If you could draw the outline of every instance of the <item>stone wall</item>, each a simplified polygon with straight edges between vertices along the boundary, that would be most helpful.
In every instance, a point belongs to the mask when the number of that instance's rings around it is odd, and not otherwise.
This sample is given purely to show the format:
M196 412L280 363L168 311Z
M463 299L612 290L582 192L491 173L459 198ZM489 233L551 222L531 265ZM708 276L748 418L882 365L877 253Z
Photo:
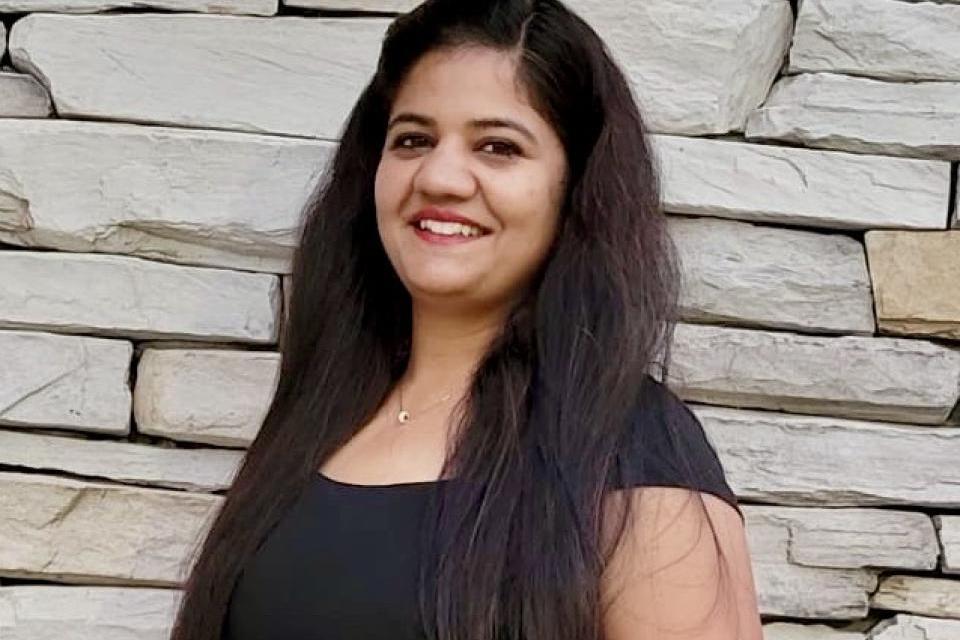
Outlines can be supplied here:
M371 72L390 13L411 8L406 0L134 0L0 0L0 276L0 636L5 640L166 638L191 549L215 513L270 400L278 366L277 343L297 218L351 104ZM960 639L960 254L956 186L960 144L960 3L884 0L645 0L569 0L603 35L629 75L646 111L663 175L665 207L684 261L685 288L670 385L689 403L710 433L745 511L767 640Z

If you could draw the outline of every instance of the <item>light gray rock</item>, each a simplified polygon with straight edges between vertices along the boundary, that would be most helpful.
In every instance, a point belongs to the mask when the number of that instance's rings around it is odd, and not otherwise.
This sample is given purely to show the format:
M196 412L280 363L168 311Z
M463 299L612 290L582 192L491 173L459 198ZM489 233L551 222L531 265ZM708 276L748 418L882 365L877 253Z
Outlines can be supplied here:
M960 429L941 428L862 421L700 405L691 403L691 407L716 447L732 489L741 497L750 500L798 506L884 506L957 508L960 504L960 467L954 463L960 453ZM906 541L893 546L909 563L920 563L927 553L922 545L915 550L916 555L903 551ZM896 527L888 526L882 536L889 541L896 537ZM862 557L862 549L850 550L851 556ZM914 535L927 536L918 531L904 538L916 542ZM885 557L885 552L876 550L877 558ZM847 532L836 532L839 538L847 537ZM842 362L845 355L839 354L836 360Z
M137 383L134 392L134 415L139 432L181 440L225 446L244 447L252 442L259 430L273 396L279 372L280 354L260 351L194 350L165 350L149 349L144 351L138 365Z
M785 77L776 83L763 106L753 112L747 122L745 134L748 139L776 139L818 147L869 153L960 160L960 82L935 82L897 83L830 73L812 73Z
M100 254L73 254L52 252L0 251L0 327L49 329L67 333L85 332L142 338L193 338L217 341L275 343L280 300L279 277L272 275L173 265L135 258Z
M840 229L890 228L942 229L945 209L949 200L950 168L947 162L878 156L676 136L654 135L650 138L662 175L664 207L668 212Z
M379 12L389 12L406 13L420 4L422 0L284 0L282 4L289 6L316 9L349 10Z
M180 586L188 573L193 552L219 508L223 498L218 496L167 490L135 488L112 484L82 482L49 476L0 472L0 575L86 584L124 584L150 586Z
M0 0L0 13L10 12L15 13L24 12L91 13L115 9L150 8L165 11L196 12L230 14L274 15L277 10L278 0L97 0Z
M729 323L750 326L803 330L816 333L848 333L872 335L874 331L873 299L863 246L858 241L839 234L826 234L708 218L681 218L670 216L668 228L679 249L683 268L683 284L681 296L681 315L686 321Z
M0 117L47 118L52 112L52 106L49 95L43 86L30 75L6 72L0 72ZM0 226L4 216L3 195L0 191Z
M891 618L880 621L870 632L867 636L868 640L954 640L960 636L960 621L903 614L898 614Z
M38 13L19 19L11 31L9 49L13 65L40 78L49 89L61 117L79 117L311 136L331 139L339 138L341 125L375 69L380 43L389 19L309 18L290 16L267 18L189 14L138 14L87 16L74 16Z
M0 331L0 425L11 427L53 428L121 435L128 434L132 400L128 382L133 346L127 341L21 331Z
M744 507L745 523L760 614L765 615L776 615L800 618L845 619L863 617L868 612L869 592L875 588L878 571L870 569L847 569L810 567L795 564L789 560L790 538L790 523L783 518L777 508L767 508L750 505Z
M960 580L944 578L904 575L888 575L882 579L876 592L871 599L871 607L881 609L908 612L913 614L943 618L960 618Z
M922 340L852 336L827 337L683 323L676 328L671 364L670 381L686 399L710 404L782 410L791 412L909 423L939 424L944 422L960 396L960 351Z
M933 517L943 551L941 571L947 574L960 574L960 516L937 515Z
M332 143L285 137L51 119L0 121L0 241L19 245L49 247L63 250L133 254L162 261L280 273L289 271L302 211L333 149Z
M108 479L131 484L148 485L199 491L219 491L229 487L242 460L242 452L217 449L184 449L99 440L95 441L77 438L60 437L0 430L0 464L36 470L61 471L88 477Z
M763 100L784 59L792 32L792 14L788 2L781 0L722 0L711 2L692 0L666 0L655 2L610 2L606 0L572 0L567 4L595 28L631 80L649 127L654 131L695 135L742 130L748 113Z
M0 587L0 637L11 640L168 640L182 593L173 589L23 585Z
M784 622L772 622L762 626L763 640L865 640L865 635L860 632L839 630L824 624L812 624L808 625Z
M931 80L960 81L960 6L925 2L911 3L898 0L803 0L800 4L795 33L789 55L789 73L828 71L902 81Z

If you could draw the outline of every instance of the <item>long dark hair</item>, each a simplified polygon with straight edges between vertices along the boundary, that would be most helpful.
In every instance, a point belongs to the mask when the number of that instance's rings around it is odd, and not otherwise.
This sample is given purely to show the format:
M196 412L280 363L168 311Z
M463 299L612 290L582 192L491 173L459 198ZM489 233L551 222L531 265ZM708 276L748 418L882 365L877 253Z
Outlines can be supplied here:
M535 107L556 130L567 152L568 178L556 239L528 294L515 305L476 369L442 473L458 481L436 484L424 526L427 553L421 573L421 612L428 634L441 640L492 640L496 638L591 640L602 638L601 573L626 525L629 508L620 513L618 533L611 544L605 543L603 494L620 471L620 455L640 389L654 364L666 372L677 307L680 265L660 205L658 180L638 109L626 79L595 32L558 0L430 0L392 22L384 41L377 70L348 117L336 153L306 208L301 240L294 257L290 306L281 347L282 365L271 407L192 569L173 636L173 640L219 640L231 591L246 561L327 459L379 410L406 366L411 329L411 300L384 253L376 227L373 187L392 99L411 66L426 52L440 47L485 46L516 54L519 79L533 97Z

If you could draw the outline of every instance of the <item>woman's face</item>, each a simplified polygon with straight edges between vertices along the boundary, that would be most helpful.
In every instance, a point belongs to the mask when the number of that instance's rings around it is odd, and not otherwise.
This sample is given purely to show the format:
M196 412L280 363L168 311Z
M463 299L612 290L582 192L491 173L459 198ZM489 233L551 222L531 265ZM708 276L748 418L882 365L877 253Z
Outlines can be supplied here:
M549 124L537 113L515 81L514 63L509 55L489 48L476 47L433 51L420 59L402 84L392 106L375 185L377 223L383 246L397 273L415 301L472 309L491 309L505 306L527 285L544 258L554 237L564 190L566 160L563 145Z

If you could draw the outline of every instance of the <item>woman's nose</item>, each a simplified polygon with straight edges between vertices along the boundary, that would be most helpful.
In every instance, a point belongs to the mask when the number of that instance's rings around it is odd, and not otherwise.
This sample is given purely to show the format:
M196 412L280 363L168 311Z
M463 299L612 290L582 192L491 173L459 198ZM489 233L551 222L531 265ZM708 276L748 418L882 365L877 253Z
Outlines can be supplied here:
M424 156L414 178L414 188L423 193L435 197L447 197L468 198L473 195L476 188L476 182L469 165L469 159L464 151L456 143L452 142L437 145Z

